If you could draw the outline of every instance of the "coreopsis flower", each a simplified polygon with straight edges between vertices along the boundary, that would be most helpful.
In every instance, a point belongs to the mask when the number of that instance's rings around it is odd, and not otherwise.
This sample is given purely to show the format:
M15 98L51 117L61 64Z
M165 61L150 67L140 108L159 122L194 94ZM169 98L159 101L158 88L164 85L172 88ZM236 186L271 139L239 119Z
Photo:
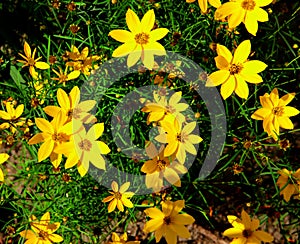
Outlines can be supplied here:
M280 188L280 195L283 195L285 201L288 202L292 196L296 194L300 195L300 168L295 172L286 170L285 168L278 172L280 175L277 181L277 184Z
M241 219L235 216L231 215L227 216L227 218L229 222L233 227L226 230L223 234L223 235L233 239L232 244L236 244L240 243L247 244L261 244L261 242L272 242L274 238L269 234L263 231L257 230L259 226L260 222L258 219L255 219L251 220L250 216L243 210L242 209L241 218Z
M59 72L53 69L53 72L59 77L55 78L51 78L54 80L57 80L59 84L62 83L63 83L64 86L66 82L77 78L80 76L80 72L79 70L75 70L71 72L68 74L67 75L68 67L67 65L66 68L64 72L63 71L59 66Z
M151 218L145 225L143 231L147 233L151 232L155 232L155 237L157 244L163 236L168 244L177 244L177 236L185 238L189 238L190 234L188 230L185 226L191 224L196 220L188 214L178 214L184 207L184 200L179 200L174 202L170 201L166 201L162 203L162 211L155 207L144 210L147 216Z
M294 116L299 114L299 110L293 107L287 105L292 101L295 96L295 93L289 93L285 95L279 99L279 96L277 88L274 88L270 94L266 93L262 96L260 96L260 102L263 107L259 109L252 114L251 118L257 120L263 120L263 127L264 131L268 133L268 135L273 137L277 142L280 127L286 129L292 129L295 127L289 117Z
M68 52L67 50L67 55L72 61L67 62L66 65L69 66L74 67L72 68L76 71L77 70L86 75L90 75L90 70L94 68L95 69L99 66L95 64L93 68L93 62L95 62L102 58L101 57L96 55L90 56L88 56L89 52L89 51L88 47L85 47L80 53L76 46L72 45L71 48L71 52Z
M214 7L217 8L221 6L221 4L220 0L198 0L198 3L200 8L203 13L207 13L208 3ZM196 1L197 0L186 0L187 3L192 3Z
M170 97L169 102L166 96L158 96L154 94L154 102L147 103L147 104L140 110L147 113L149 113L147 117L147 122L148 126L151 122L157 122L163 120L166 116L171 115L175 117L178 121L179 123L183 123L185 121L185 117L181 112L185 111L188 107L189 105L186 103L180 103L180 102L182 95L182 91L174 93L174 94Z
M41 218L40 222L37 219L34 215L30 217L30 222L31 230L25 230L20 232L21 237L25 238L26 240L25 244L29 244L38 243L45 244L58 243L63 241L63 239L60 235L56 234L53 233L56 232L60 226L60 222L50 223L50 213L46 212Z
M192 122L188 123L182 128L182 124L177 122L177 120L173 120L173 124L165 120L161 122L162 128L159 135L155 137L155 140L162 143L168 143L164 151L164 157L168 157L174 154L178 161L182 164L184 163L186 156L186 151L193 155L197 154L194 144L200 143L203 139L197 135L191 134L196 126L196 122Z
M141 242L139 241L127 241L128 239L126 231L122 236L119 237L115 232L112 232L112 241L106 243L109 244L138 244Z
M126 14L126 22L128 27L130 31L117 29L110 32L109 31L109 35L116 40L123 43L123 44L113 51L112 57L120 57L128 55L127 61L127 65L130 67L137 63L140 58L146 68L152 69L154 65L154 55L158 55L161 56L166 54L164 47L159 43L157 41L163 38L169 31L168 29L164 28L159 28L152 30L154 26L155 22L155 15L153 10L149 10L140 21L137 15L129 8Z
M221 94L224 100L227 99L234 91L240 98L248 98L249 92L248 86L246 82L257 84L263 82L262 77L258 73L262 72L267 66L266 64L258 60L248 60L251 50L251 45L250 40L245 40L238 46L233 55L231 53L224 45L217 44L217 52L218 56L215 59L216 65L219 70L209 75L206 84L208 87L221 85Z
M116 206L118 209L118 210L123 212L124 210L124 206L128 207L129 208L133 208L134 206L133 204L128 198L132 197L135 194L132 192L127 192L127 191L130 186L130 182L127 182L120 186L120 190L117 182L113 181L111 185L111 187L113 191L111 192L112 191L108 192L113 195L107 197L102 200L102 202L107 203L105 202L110 202L108 206L108 211L109 213L115 210Z
M36 118L35 121L36 126L42 131L31 138L28 143L30 145L37 144L43 142L38 151L38 163L44 160L50 156L50 159L54 167L57 168L62 160L62 154L58 154L53 151L59 145L68 142L70 139L70 137L73 133L73 126L71 122L66 124L60 111L55 118L50 122L43 118Z
M156 192L160 191L164 184L163 181L164 177L170 184L180 187L181 183L180 178L178 174L183 174L187 172L186 167L174 160L170 157L164 157L164 147L162 146L159 152L153 143L150 143L146 148L146 153L151 159L144 163L141 169L142 172L146 173L146 184L147 188L152 188Z
M7 162L7 160L10 156L8 154L4 153L0 153L0 164L3 164L6 160ZM3 182L4 180L4 175L2 170L0 167L0 182Z
M42 57L35 59L36 47L33 52L34 53L31 53L31 49L28 43L25 41L24 45L24 49L25 57L23 54L19 53L19 55L25 60L16 60L24 64L22 67L22 68L28 66L29 66L29 71L31 75L34 79L36 79L38 78L38 74L35 70L35 68L44 70L50 68L49 64L39 61Z
M227 2L222 5L216 10L215 15L215 19L219 20L223 19L228 16L228 24L230 29L237 27L242 21L246 28L249 33L255 36L258 30L258 22L264 22L268 21L268 13L261 8L270 4L273 0L235 0L233 1Z
M88 100L80 102L80 89L76 86L72 88L72 89L68 96L64 90L60 88L57 91L57 95L58 103L60 107L56 106L48 106L43 109L45 113L52 117L56 117L59 112L62 112L63 119L66 123L72 120L76 120L80 121L84 123L91 123L97 121L96 117L89 113L93 108L96 104L96 100Z
M79 129L76 129L76 133L74 133L70 141L66 143L62 144L55 148L55 152L59 154L62 153L68 158L65 164L65 168L67 169L77 165L78 171L82 178L88 171L90 162L97 168L105 170L105 161L101 154L108 154L110 151L109 147L103 142L96 140L103 134L104 128L104 123L97 123L90 128L87 133L85 129L82 125ZM78 128L80 125L80 123L74 123L79 125L73 128Z
M0 110L0 118L7 122L0 124L0 130L6 129L10 128L10 129L12 133L16 132L16 128L19 127L23 126L26 122L25 118L21 118L21 116L24 110L24 105L22 104L18 105L15 109L13 102L6 102L5 107L6 105L6 111L4 111Z

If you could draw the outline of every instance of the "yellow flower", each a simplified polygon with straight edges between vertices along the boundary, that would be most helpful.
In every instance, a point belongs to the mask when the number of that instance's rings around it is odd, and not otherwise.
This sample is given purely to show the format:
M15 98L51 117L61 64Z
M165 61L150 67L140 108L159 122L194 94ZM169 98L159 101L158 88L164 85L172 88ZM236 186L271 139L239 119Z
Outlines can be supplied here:
M166 96L163 96L159 97L154 94L154 98L155 102L151 102L146 104L144 108L141 109L141 111L149 113L148 117L147 118L147 124L151 124L150 123L155 121L157 122L163 120L167 115L171 115L175 117L178 121L179 123L183 123L185 121L185 117L184 116L181 112L187 109L189 105L185 103L179 103L180 99L181 101L182 92L175 92L170 98L168 102Z
M0 153L0 164L3 164L10 156L8 154L4 153ZM4 175L2 170L0 167L0 182L3 182L4 180Z
M261 8L270 4L273 0L232 0L234 1L227 2L222 5L216 10L215 15L215 19L219 20L224 18L228 16L228 24L230 29L238 26L242 22L244 23L246 28L248 32L255 36L257 32L258 28L258 21L263 22L268 21L268 13Z
M34 50L32 54L31 53L31 49L28 43L25 41L24 45L24 49L25 57L23 54L19 53L20 56L26 60L16 60L24 64L22 67L29 66L29 71L31 75L34 79L36 79L38 78L38 74L35 70L35 67L39 69L46 69L50 68L49 64L39 61L42 57L35 59L36 47Z
M221 4L220 0L198 0L198 3L200 8L203 13L206 13L207 11L208 5L208 1L213 7L217 8L221 6ZM197 0L186 0L187 3L192 3L196 1Z
M274 88L270 94L266 93L264 96L260 96L260 102L263 107L259 109L252 114L251 118L257 120L263 120L263 125L264 131L268 133L268 135L273 137L277 142L280 127L286 129L292 129L295 127L289 117L299 114L299 110L293 107L286 105L291 102L295 96L295 93L291 93L284 95L280 100L277 88Z
M109 213L115 210L116 206L118 209L118 210L123 212L124 210L124 206L128 207L129 208L133 208L134 206L133 204L128 198L132 197L135 194L132 192L126 192L128 189L130 185L130 182L127 182L120 186L120 190L117 183L118 182L113 181L111 185L111 187L113 191L111 193L111 191L109 192L113 195L107 197L102 200L102 202L107 203L105 202L110 202L108 206L108 213Z
M50 122L43 118L35 118L35 124L42 132L35 135L29 140L28 144L30 145L39 143L43 142L38 151L38 161L40 162L44 160L50 156L50 159L54 167L57 168L60 163L62 158L62 154L58 154L53 151L59 144L65 143L69 141L71 136L73 127L71 123L64 124L62 113L60 111L54 119Z
M57 72L57 71L53 69L53 72L59 77L57 78L52 78L53 80L57 80L59 84L62 83L63 83L64 86L66 82L74 79L78 78L80 74L80 71L79 70L75 70L71 72L68 75L67 72L68 66L66 66L66 68L64 72L63 72L61 68L59 66L59 72Z
M178 214L184 207L184 200L179 200L175 202L168 201L162 202L162 211L156 208L149 208L144 211L147 216L151 218L145 225L143 231L147 233L155 231L155 237L157 244L163 236L169 244L177 244L177 236L185 238L189 238L190 234L188 230L185 226L191 224L196 220L188 214Z
M8 121L1 124L0 125L0 130L10 128L10 129L13 134L16 130L16 126L17 127L23 126L26 122L25 118L20 118L24 110L24 105L22 104L18 105L15 110L13 103L11 102L6 102L6 110L7 112L0 110L0 118L6 121Z
M156 192L160 191L163 186L163 178L165 178L169 183L179 187L181 186L181 182L178 173L183 174L187 172L187 169L181 164L175 161L170 162L170 158L164 157L164 147L162 146L159 152L153 143L150 143L146 148L146 152L148 156L152 159L145 162L141 169L142 172L146 173L146 184L147 188L152 188Z
M243 209L241 215L241 219L240 219L235 216L229 215L227 218L229 222L233 227L234 228L227 229L223 234L223 235L233 239L232 244L259 244L263 241L264 242L271 242L273 241L273 237L269 234L263 231L257 230L259 226L260 222L258 219L253 219L252 221L250 217Z
M182 129L182 124L177 122L175 119L172 124L168 121L161 121L162 129L160 135L156 136L154 139L162 143L168 143L164 151L164 157L168 157L174 154L180 163L183 164L185 160L186 156L186 151L194 155L198 154L193 144L199 144L203 139L199 136L190 133L196 128L196 122L187 123Z
M54 233L60 226L60 222L50 223L50 213L46 212L42 217L40 221L37 220L35 216L31 216L30 220L31 230L25 230L20 232L21 236L27 240L24 244L31 244L35 243L44 244L48 244L62 242L63 238L59 235Z
M139 241L129 241L127 242L128 239L127 234L128 233L124 233L120 238L115 232L112 232L112 241L107 243L108 244L138 244L141 242Z
M285 168L277 173L281 174L277 181L277 184L280 188L280 195L283 195L285 201L288 202L290 199L292 195L296 194L300 195L300 168L295 172L289 171ZM292 179L292 184L288 184L289 179Z
M245 40L238 46L233 55L231 53L224 45L217 44L217 51L218 55L215 59L216 65L219 71L214 72L209 76L207 81L206 86L216 86L221 85L221 94L224 100L226 99L234 92L240 97L245 99L249 96L249 91L247 83L245 81L256 84L257 83L263 82L262 77L257 74L263 71L268 66L262 62L257 60L253 60L249 61L248 57L251 51L251 45L250 40Z
M66 169L74 167L77 163L78 171L82 177L88 172L90 162L97 168L105 170L105 161L101 154L109 154L110 150L107 145L103 142L97 140L102 134L104 130L104 123L97 123L90 128L87 133L85 129L82 125L81 128L76 130L69 142L62 144L56 147L54 151L59 154L61 153L68 157L65 166ZM80 125L78 123L77 129Z
M61 111L63 116L62 120L66 122L73 120L71 119L81 121L84 123L91 123L97 121L96 117L88 113L96 105L96 101L94 100L88 100L80 102L80 92L79 88L76 86L72 88L72 89L68 96L66 92L60 88L57 91L57 97L60 107L56 106L48 106L43 109L45 113L52 117L56 117L59 112Z
M82 73L86 75L90 75L90 71L93 67L93 62L94 62L100 59L101 57L96 55L90 56L88 56L89 51L88 47L85 47L80 53L76 46L71 45L71 52L67 52L68 57L74 61L70 61L65 64L68 66L69 66L73 67L75 71L77 70L82 72ZM99 66L95 65L94 64L94 69L95 69Z
M140 21L137 15L129 8L126 14L126 19L127 25L130 31L122 30L118 29L110 32L109 36L120 42L124 43L115 50L112 55L114 57L120 57L128 55L127 62L128 67L130 67L137 63L140 57L143 63L148 69L152 69L154 65L154 55L159 55L161 56L166 54L164 47L160 43L156 42L161 39L168 33L168 29L164 28L158 28L151 31L154 26L155 22L155 15L153 10L149 10Z

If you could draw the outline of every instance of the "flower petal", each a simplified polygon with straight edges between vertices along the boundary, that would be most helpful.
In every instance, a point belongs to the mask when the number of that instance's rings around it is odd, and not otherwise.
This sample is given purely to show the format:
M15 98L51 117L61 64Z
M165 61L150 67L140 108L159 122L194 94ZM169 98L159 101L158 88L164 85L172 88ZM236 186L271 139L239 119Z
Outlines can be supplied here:
M169 31L167 28L159 28L152 30L150 33L150 37L149 42L153 42L161 39L167 35Z
M221 89L221 94L224 100L226 100L233 92L235 88L236 84L236 83L235 79L233 75L230 75L230 76L226 82L222 84Z
M138 17L135 12L134 13L131 9L128 9L127 13L126 11L126 22L128 27L130 31L134 34L141 32L141 23Z
M253 235L259 240L265 242L273 242L274 238L269 234L263 231L256 231L252 233L254 234Z
M134 40L134 35L130 32L125 30L121 30L117 29L118 30L114 30L110 31L108 35L110 36L114 39L120 42L124 43L130 41L128 42L133 42Z
M249 89L247 84L243 78L238 74L235 75L236 80L236 84L235 93L241 98L247 99L249 94Z
M280 127L286 129L293 129L294 127L294 126L291 120L287 117L283 116L279 116L277 119Z
M209 75L207 80L206 85L208 87L217 86L226 82L230 75L230 72L227 70L218 70L220 71L216 71Z
M232 54L227 47L223 46L224 45L217 44L217 54L220 56L224 57L228 63L231 63L232 59L233 55L232 57Z
M127 55L135 49L137 44L134 42L127 42L123 44L113 51L115 52L112 53L112 57L120 57L125 56Z
M233 64L244 63L247 59L250 54L251 50L251 45L250 40L246 40L241 43L240 44L235 51L233 59Z
M287 116L289 117L298 115L300 112L299 110L293 107L289 106L285 106L284 109L284 111L283 116Z
M35 63L35 67L39 69L49 69L50 68L49 64L45 63L47 62L41 62L39 61Z
M148 11L147 11L145 15L143 17L141 21L141 31L147 33L149 33L153 27L155 22L155 14L153 9L152 9Z

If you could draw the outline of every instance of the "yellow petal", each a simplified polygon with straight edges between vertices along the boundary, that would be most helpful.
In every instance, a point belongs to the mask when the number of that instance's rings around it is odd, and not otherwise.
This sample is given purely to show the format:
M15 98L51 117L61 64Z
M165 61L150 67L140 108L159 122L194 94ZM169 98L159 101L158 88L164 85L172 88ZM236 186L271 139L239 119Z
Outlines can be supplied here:
M142 55L142 61L144 65L147 69L152 70L154 66L154 55L152 51L148 50L144 50L144 58L143 56L143 52Z
M124 207L121 201L121 200L118 199L117 202L117 207L119 211L123 212L124 211Z
M44 160L49 157L53 150L54 146L54 141L52 140L48 140L44 142L40 147L38 151L38 162L40 162Z
M4 182L4 175L2 169L0 167L0 182Z
M281 116L277 118L278 122L280 127L286 129L293 129L294 127L293 123L292 122L289 118L284 116Z
M10 120L11 118L10 114L4 111L0 111L0 118L4 119L5 120Z
M187 214L178 214L180 215L176 215L173 219L173 223L178 224L184 225L188 225L194 223L195 221L195 220L191 215Z
M221 89L221 94L224 100L226 100L233 92L235 88L236 84L236 83L235 79L233 75L230 75L230 76L226 82L222 84Z
M55 234L52 234L48 235L48 237L50 240L51 241L56 243L61 242L64 240L60 235Z
M78 162L79 159L77 155L75 154L77 153L71 153L68 157L65 164L65 169L68 169L75 166Z
M202 12L206 13L207 11L207 7L208 5L207 0L198 0L198 3L200 8Z
M247 12L244 23L245 23L245 26L248 32L253 35L256 36L256 34L258 30L258 26L257 17L251 13L253 11L247 11Z
M22 104L18 106L17 107L15 111L15 117L18 118L21 116L24 110L24 105Z
M167 228L166 231L165 238L168 244L176 244L177 242L177 233L173 231L172 230Z
M287 116L289 117L298 115L300 111L297 109L293 107L289 106L285 106L284 109L284 111L283 116Z
M117 199L114 198L109 204L108 207L108 213L109 213L115 210L115 209L117 205Z
M268 15L268 13L264 10L262 8L256 7L258 8L254 8L254 10L252 12L253 15L256 16L257 21L264 22L268 21L269 20Z
M260 223L259 219L253 219L251 222L251 230L254 231L259 227Z
M230 72L227 70L218 70L220 71L216 71L209 75L207 80L206 85L208 87L217 86L222 84L227 81L227 80L230 76Z
M56 115L60 112L61 108L57 106L48 106L44 108L43 107L44 112L48 115L52 117L58 116Z
M285 95L279 99L279 104L277 105L281 106L285 106L293 100L295 96L295 93L289 93Z
M257 74L245 74L241 72L241 73L238 74L245 80L250 83L254 83L255 84L263 82L263 80L261 76Z
M240 3L234 2L226 2L217 9L214 16L216 20L220 20L223 19L228 16L232 14L240 8Z
M141 31L145 33L149 33L153 27L155 22L155 17L154 10L152 9L148 11L147 11L145 15L143 17L141 21Z
M229 28L234 28L238 26L243 20L245 16L245 10L242 8L240 8L232 14L228 19L228 24Z
M122 197L121 202L122 200L123 205L129 208L133 208L135 206L133 204L129 199L125 198Z
M102 202L107 203L105 202L109 202L114 199L114 196L112 195L110 196L109 196L103 199Z
M127 13L126 11L126 22L129 29L133 34L140 33L141 31L141 23L138 17L135 12L134 13L131 9L128 9Z
M173 223L168 226L179 236L185 238L189 238L190 236L190 234L188 230L184 225L180 224L173 224Z
M225 69L229 70L228 69L229 64L225 57L218 55L218 56L213 59L215 59L216 67L219 69L223 69L227 70Z
M48 63L38 61L38 62L35 63L35 67L39 69L44 69L42 70L46 69L49 69L50 68L49 64L46 64Z
M101 154L107 154L111 151L110 149L104 142L100 141L96 141L96 145L97 144Z
M232 228L228 228L230 229L225 230L223 234L223 235L228 237L231 238L236 238L241 237L243 236L242 232L243 234L243 229Z
M173 142L168 142L168 144L165 149L164 152L164 156L167 157L172 156L170 155L174 154L178 147L178 141L171 141Z
M269 234L263 231L256 231L252 234L259 240L265 242L273 242L274 238Z
M147 53L145 52L149 52L149 55L157 55L161 56L166 55L166 53L165 49L160 43L156 42L149 42L148 44L144 45L144 51L146 54L143 55L147 55Z
M246 74L252 74L256 73L256 74L261 72L265 70L267 66L264 62L257 60L250 60L252 61L248 61L243 64L243 68L241 72L241 73Z
M43 118L37 118L36 117L35 122L38 128L42 131L47 133L52 134L54 133L54 131L53 127L50 122Z
M142 53L142 50L141 45L137 45L136 49L133 51L129 53L127 60L127 66L130 67L131 67L136 64L141 57Z
M160 228L161 228L161 227L163 224L163 219L152 219L148 221L145 225L143 231L147 233L150 232L152 232Z
M171 214L172 217L176 216L185 206L184 200L178 200L174 202L173 205L173 210Z
M244 63L247 59L250 54L251 50L251 45L250 40L246 40L241 43L240 44L235 51L233 59L233 64Z
M96 103L96 101L94 100L85 100L87 101L79 102L81 103L77 105L76 108L78 108L82 111L86 111L87 112L91 110L95 107Z
M119 29L110 31L108 35L115 39L116 40L123 43L128 42L133 42L134 40L134 36L131 32L124 30L117 30Z
M125 56L127 55L135 49L137 44L134 42L127 42L123 44L116 49L114 51L112 55L112 57L120 57Z
M61 108L62 108L67 111L71 108L70 100L67 94L63 89L59 88L57 91L57 96L58 102Z
M228 48L222 45L218 44L217 45L217 54L220 56L224 57L228 63L231 63L232 59L232 55Z
M154 207L153 208L149 208L145 210L144 211L147 216L153 219L159 219L163 220L163 219L165 216L160 210Z
M235 75L236 80L236 84L235 93L241 98L247 99L249 94L249 89L247 84L243 78L238 74Z
M256 0L256 3L259 7L263 7L268 5L272 3L274 1L270 0Z
M111 187L114 192L118 192L119 189L118 184L116 181L113 181L111 185Z
M271 110L265 108L261 108L259 109L252 114L251 118L257 120L262 120L271 113Z
M7 162L7 160L10 156L6 153L0 153L0 164L4 163L6 160Z
M44 141L43 133L39 133L35 135L28 141L29 146L30 145L37 144L43 141Z
M208 1L210 4L211 5L216 8L219 8L221 5L221 1L219 0L208 0Z
M98 123L94 125L89 129L89 130L87 134L87 138L92 139L90 140L95 140L99 138L103 133L104 129L104 123Z
M248 215L246 211L242 210L241 217L242 223L244 224L245 228L246 229L250 229L251 227L251 219L249 215Z
M73 71L67 75L67 81L75 79L79 77L80 75L80 71L78 70L74 70L76 71Z
M29 58L30 57L31 59L31 49L28 43L25 41L24 46L24 51L27 58Z
M124 184L120 186L120 188L119 192L122 193L126 192L130 186L130 182L128 182L124 183Z
M149 42L153 42L161 39L167 35L169 31L168 29L164 28L159 28L152 30L150 33L150 37Z
M275 88L271 91L270 95L270 99L273 104L274 107L278 106L279 101L279 97L278 90L279 89Z

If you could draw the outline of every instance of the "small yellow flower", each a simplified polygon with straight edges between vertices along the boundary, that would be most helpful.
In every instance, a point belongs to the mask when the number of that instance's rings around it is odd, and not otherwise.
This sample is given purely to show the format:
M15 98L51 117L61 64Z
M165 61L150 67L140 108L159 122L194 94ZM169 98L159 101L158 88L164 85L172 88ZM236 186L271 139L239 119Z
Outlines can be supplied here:
M146 148L146 152L148 156L152 159L145 162L141 169L142 172L146 173L146 184L147 188L152 188L156 192L160 191L163 186L163 179L165 178L169 183L179 187L181 186L181 182L178 173L183 174L187 172L187 169L181 164L175 161L170 161L170 157L164 157L164 147L162 146L159 152L153 143L150 143Z
M50 223L50 213L46 212L42 217L40 221L37 220L35 216L31 216L30 220L31 230L25 230L21 232L20 233L21 236L27 240L24 244L29 244L38 243L45 244L58 243L63 241L63 238L59 235L54 233L60 226L60 222Z
M0 153L0 164L3 164L6 160L7 162L7 160L10 156L8 154L4 153ZM3 182L4 180L4 175L2 170L0 167L0 182Z
M264 96L260 96L260 102L263 107L259 109L252 114L251 118L257 120L263 120L263 125L264 131L268 133L268 135L273 137L276 141L278 140L279 130L280 127L286 129L292 129L295 127L289 117L294 116L299 114L299 110L293 107L287 105L292 101L295 96L295 93L289 93L285 95L279 99L279 96L277 88L274 88L270 94L266 93Z
M60 144L68 142L73 132L73 127L71 123L64 124L62 113L61 112L50 122L43 118L35 118L35 124L42 132L35 135L29 140L28 144L30 145L39 143L43 142L38 151L38 161L40 162L44 160L50 156L50 159L54 167L57 168L62 160L62 154L58 154L53 151Z
M255 219L251 220L250 216L243 210L242 209L241 218L241 219L235 216L231 215L227 216L227 218L229 222L233 227L226 230L223 234L223 235L233 239L232 244L245 244L249 243L254 244L261 244L262 240L264 242L272 242L274 238L269 234L263 231L257 230L259 226L260 222L258 219Z
M253 60L249 61L248 57L251 51L251 45L250 40L244 41L238 46L233 55L231 53L224 45L217 44L217 51L218 55L215 59L216 65L219 70L209 75L206 85L208 87L221 85L221 94L224 100L227 99L234 91L240 98L248 98L249 93L249 89L247 84L245 81L256 84L257 83L263 82L262 77L257 74L261 72L268 66L262 62L257 60Z
M114 232L112 232L112 241L110 242L105 243L108 244L138 244L141 242L139 241L126 241L128 240L127 233L125 233L120 237Z
M38 78L38 74L35 70L35 68L42 69L42 70L50 68L49 64L39 61L42 57L35 59L36 47L34 50L32 54L31 53L31 49L28 43L25 41L24 45L24 49L25 57L23 54L19 53L20 56L26 60L16 60L24 64L22 67L22 68L28 66L29 66L29 71L31 75L34 79L36 79Z
M177 120L173 120L173 124L165 120L161 122L162 128L160 135L156 136L154 139L161 143L168 143L164 151L164 157L168 157L174 154L180 163L183 164L185 160L186 156L186 151L193 155L197 154L194 144L199 144L203 139L199 136L190 133L196 128L196 122L187 123L182 129L182 124L177 122Z
M68 158L65 165L66 169L73 167L77 164L78 170L82 178L88 171L90 162L97 168L105 170L105 161L101 154L108 154L110 151L109 147L103 142L97 140L102 134L104 130L104 123L97 123L90 128L87 133L85 129L82 125L79 129L77 129L69 142L61 144L55 148L55 152L59 154L63 154ZM77 126L77 123L72 124Z
M113 195L107 197L102 200L102 202L107 203L105 202L110 202L108 206L108 211L109 213L115 210L116 206L118 209L118 210L123 212L124 210L124 206L128 207L129 208L133 208L134 206L133 204L128 198L132 197L135 194L132 192L126 192L128 189L130 185L130 182L127 182L120 186L120 190L117 182L113 181L111 185L111 187L113 191L111 193L111 191L109 192Z
M277 184L280 188L280 195L283 195L285 201L288 202L290 199L292 195L296 194L300 195L300 168L295 172L289 171L285 168L278 172L280 175L277 181ZM291 180L292 178L292 183L288 184L290 178Z
M162 203L162 211L154 207L144 210L147 216L151 218L145 225L143 231L147 233L151 232L155 232L155 237L157 244L163 236L169 244L177 244L177 236L185 238L189 238L190 234L188 230L185 226L191 224L196 220L188 214L178 214L184 207L184 200L179 200L175 202L170 201L166 201Z
M64 73L60 67L59 68L59 72L57 72L57 71L53 69L53 72L59 77L57 78L52 78L53 80L57 80L59 84L62 83L63 83L64 86L66 82L77 78L80 76L80 72L79 70L75 70L71 72L68 74L67 75L68 66L66 66Z
M114 57L120 57L128 55L127 62L128 67L130 67L137 63L140 58L147 69L152 69L154 65L154 55L158 55L161 56L166 54L164 47L159 43L157 41L163 38L169 31L165 28L159 28L152 30L154 26L155 22L155 17L154 10L149 10L140 21L137 15L129 8L126 14L126 19L127 25L130 31L122 30L119 29L110 31L108 35L116 40L123 43L123 44L114 51L112 55Z
M221 4L220 0L198 0L198 3L200 8L203 13L206 13L207 12L208 4L209 2L213 7L217 8L221 6ZM196 1L197 0L186 0L187 3L192 3Z
M80 121L84 123L91 123L97 121L96 117L88 113L96 105L96 101L94 100L88 100L80 102L80 92L79 88L76 86L72 88L72 89L68 96L66 92L60 88L57 91L57 97L60 107L56 106L48 106L43 109L45 113L52 117L56 117L59 112L62 112L63 119L66 123L72 120L76 120Z
M162 120L166 117L164 116L172 115L177 119L179 123L183 123L185 121L185 117L184 116L181 112L186 110L187 109L189 105L185 103L179 103L181 99L182 93L183 92L175 92L170 98L168 102L166 96L162 96L158 97L158 96L154 94L154 98L155 102L151 102L146 104L144 108L141 109L141 111L149 113L148 117L147 118L147 124L149 124L152 122L157 122Z
M249 33L255 36L258 30L258 21L264 22L268 21L268 13L261 8L270 4L274 0L235 0L233 1L227 2L222 5L216 10L215 15L215 19L219 20L223 19L228 16L228 24L230 29L237 27L242 21L246 28Z

